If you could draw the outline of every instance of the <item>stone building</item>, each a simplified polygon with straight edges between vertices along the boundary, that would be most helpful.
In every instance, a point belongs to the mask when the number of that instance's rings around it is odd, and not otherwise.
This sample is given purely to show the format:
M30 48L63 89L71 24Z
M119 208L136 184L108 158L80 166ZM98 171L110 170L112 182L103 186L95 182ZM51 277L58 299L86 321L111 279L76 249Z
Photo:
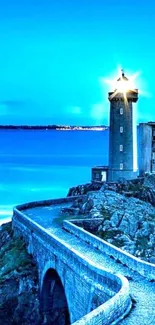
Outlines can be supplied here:
M140 123L138 127L138 161L139 171L139 175L142 176L146 173L155 173L155 122L150 122L146 123Z
M121 178L132 179L137 177L137 170L134 163L136 158L134 155L134 149L136 149L134 145L133 134L133 103L137 102L138 98L138 89L130 89L130 82L125 76L123 70L121 76L117 81L116 89L112 92L109 92L110 110L110 118L109 141L109 165L101 167L94 167L92 170L92 181L107 181L114 182Z

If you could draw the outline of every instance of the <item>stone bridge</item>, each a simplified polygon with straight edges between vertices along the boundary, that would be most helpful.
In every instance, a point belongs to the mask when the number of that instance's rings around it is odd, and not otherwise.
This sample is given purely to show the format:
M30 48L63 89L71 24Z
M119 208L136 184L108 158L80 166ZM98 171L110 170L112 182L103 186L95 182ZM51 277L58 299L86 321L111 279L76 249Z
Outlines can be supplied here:
M70 204L77 197L70 197L63 199L36 202L18 206L14 209L13 220L13 227L15 231L24 237L28 248L28 252L32 254L37 264L39 277L40 294L41 306L44 317L43 324L67 325L71 324L78 325L104 325L120 323L123 325L130 324L155 324L155 313L154 309L155 299L155 286L153 281L155 280L155 266L139 260L92 235L78 226L79 220L72 223L67 221L62 222L57 222L58 216L62 207ZM129 314L132 304L131 294L136 301L137 305ZM129 292L129 282L131 287ZM128 317L124 318L129 313Z

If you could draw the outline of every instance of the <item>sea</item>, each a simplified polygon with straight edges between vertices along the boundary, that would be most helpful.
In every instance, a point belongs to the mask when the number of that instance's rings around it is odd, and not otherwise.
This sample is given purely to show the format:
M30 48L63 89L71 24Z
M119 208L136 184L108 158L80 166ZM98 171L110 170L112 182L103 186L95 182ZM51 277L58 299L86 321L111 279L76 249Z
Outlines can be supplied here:
M100 131L80 130L21 130L0 130L0 224L9 221L12 215L13 207L20 204L32 201L64 197L67 195L69 188L81 184L87 183L91 181L91 168L96 165L106 165L108 162L108 130Z

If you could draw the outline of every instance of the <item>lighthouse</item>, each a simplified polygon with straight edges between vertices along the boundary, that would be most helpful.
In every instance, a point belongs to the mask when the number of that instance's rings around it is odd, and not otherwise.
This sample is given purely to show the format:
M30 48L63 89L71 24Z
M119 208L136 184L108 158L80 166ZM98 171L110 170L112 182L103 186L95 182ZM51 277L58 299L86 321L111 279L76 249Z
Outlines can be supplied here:
M138 99L138 89L132 89L130 81L125 75L124 71L122 69L120 78L116 81L116 88L113 92L109 92L110 110L110 119L109 142L109 154L108 177L108 181L112 182L118 180L119 178L132 179L137 177L137 172L135 160L136 160L136 147L134 144L134 133L133 131L135 126L133 124L133 103L136 103Z

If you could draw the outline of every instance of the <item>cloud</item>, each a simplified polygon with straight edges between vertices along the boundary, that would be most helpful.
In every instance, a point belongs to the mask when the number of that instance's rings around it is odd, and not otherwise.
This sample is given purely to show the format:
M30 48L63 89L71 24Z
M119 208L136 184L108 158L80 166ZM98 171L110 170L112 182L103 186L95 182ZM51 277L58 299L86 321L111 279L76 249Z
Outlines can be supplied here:
M82 114L82 110L80 106L69 106L68 108L67 106L67 111L68 113L77 115Z

